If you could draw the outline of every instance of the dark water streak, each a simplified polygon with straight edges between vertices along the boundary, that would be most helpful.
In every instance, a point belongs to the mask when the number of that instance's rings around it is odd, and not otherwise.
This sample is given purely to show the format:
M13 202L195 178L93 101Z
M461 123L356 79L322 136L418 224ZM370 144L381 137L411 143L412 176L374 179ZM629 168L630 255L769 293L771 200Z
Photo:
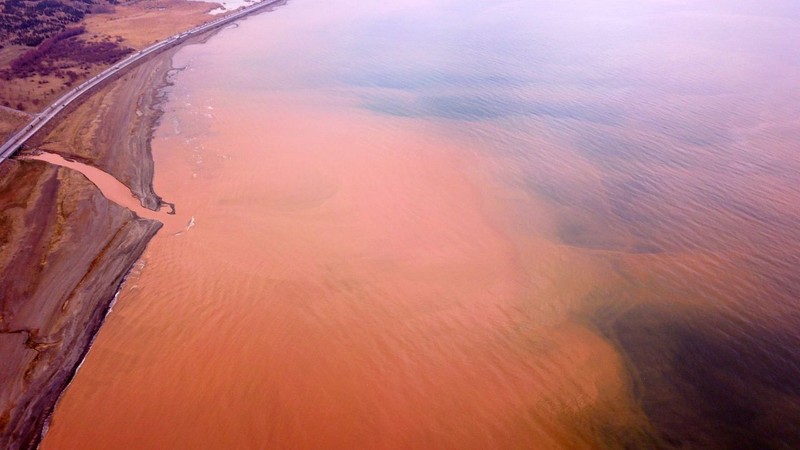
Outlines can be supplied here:
M496 141L521 170L518 182L561 207L559 237L567 245L617 253L606 257L627 281L587 300L589 320L617 346L626 359L634 381L633 389L662 446L686 448L800 448L800 274L800 161L797 156L797 78L800 67L790 48L799 36L798 7L790 2L712 2L676 3L619 1L593 9L581 2L531 13L530 20L543 29L561 27L558 33L541 37L545 48L572 32L568 24L592 17L597 29L584 29L557 53L516 55L527 69L556 61L579 68L566 78L561 70L542 71L526 93L513 90L525 84L515 79L511 90L484 90L475 97L423 97L382 109L386 112L465 120L489 120L501 123L509 132L480 138ZM601 181L601 189L589 189L579 180L562 176L574 160L588 161ZM531 118L542 122L563 146L557 152L529 144L541 130L529 127ZM622 61L617 69L583 52L599 47L598 55L613 53ZM643 274L629 256L650 255L656 262ZM617 27L615 34L601 24L606 20ZM549 13L561 20L543 24Z

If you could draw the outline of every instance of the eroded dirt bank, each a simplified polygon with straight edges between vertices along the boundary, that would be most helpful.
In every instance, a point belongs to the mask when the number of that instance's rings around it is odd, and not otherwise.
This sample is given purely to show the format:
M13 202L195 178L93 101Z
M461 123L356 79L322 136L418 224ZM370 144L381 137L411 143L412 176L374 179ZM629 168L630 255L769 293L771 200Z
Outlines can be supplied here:
M57 399L72 377L102 321L115 294L129 269L141 255L148 242L161 226L159 222L138 218L128 210L110 202L81 173L40 162L7 160L0 167L0 273L0 351L4 359L0 371L0 449L33 448L39 443L43 426Z
M128 272L162 224L154 220L142 219L130 210L107 199L97 187L79 172L39 161L7 160L0 167L0 290L0 353L4 363L0 370L0 449L36 448L49 415L86 353L116 293ZM160 90L166 83L171 64L172 50L151 59L98 90L40 137L26 145L28 151L46 150L95 166L118 179L149 209L158 209L162 202L152 188L153 164L150 152L150 140L153 127L160 117Z

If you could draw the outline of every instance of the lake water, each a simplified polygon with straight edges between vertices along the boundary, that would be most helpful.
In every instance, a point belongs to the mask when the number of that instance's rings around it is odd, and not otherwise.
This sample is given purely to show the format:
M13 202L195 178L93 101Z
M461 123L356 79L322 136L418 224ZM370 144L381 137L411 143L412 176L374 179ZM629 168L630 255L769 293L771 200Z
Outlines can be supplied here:
M800 446L800 123L800 7L793 1L656 0L558 1L294 0L272 12L252 17L178 53L165 114L154 139L157 193L177 206L179 229L160 232L133 273L81 369L57 408L44 449L487 448L794 448Z

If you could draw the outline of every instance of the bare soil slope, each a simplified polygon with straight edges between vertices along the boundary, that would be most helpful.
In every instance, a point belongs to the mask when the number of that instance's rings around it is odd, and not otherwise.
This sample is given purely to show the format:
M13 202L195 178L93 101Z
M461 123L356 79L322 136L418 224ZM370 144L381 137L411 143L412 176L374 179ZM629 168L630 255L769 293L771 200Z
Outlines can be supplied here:
M108 201L95 186L79 173L39 162L9 160L0 165L0 274L0 352L3 356L0 377L0 449L33 448L39 443L41 430L58 397L73 375L88 347L125 275L144 250L148 241L161 226L158 222L138 218L130 211Z

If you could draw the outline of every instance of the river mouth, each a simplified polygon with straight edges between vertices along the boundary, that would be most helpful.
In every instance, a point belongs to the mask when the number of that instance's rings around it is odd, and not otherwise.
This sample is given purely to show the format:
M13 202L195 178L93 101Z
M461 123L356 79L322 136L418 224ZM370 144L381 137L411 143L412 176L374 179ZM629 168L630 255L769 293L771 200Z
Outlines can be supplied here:
M138 217L159 221L164 225L163 232L173 234L187 231L192 219L176 214L174 206L166 205L156 211L143 207L140 202L133 194L131 190L111 175L96 167L73 160L67 159L58 154L41 151L36 152L18 158L25 160L36 160L71 169L81 173L95 185L107 199L134 212Z

